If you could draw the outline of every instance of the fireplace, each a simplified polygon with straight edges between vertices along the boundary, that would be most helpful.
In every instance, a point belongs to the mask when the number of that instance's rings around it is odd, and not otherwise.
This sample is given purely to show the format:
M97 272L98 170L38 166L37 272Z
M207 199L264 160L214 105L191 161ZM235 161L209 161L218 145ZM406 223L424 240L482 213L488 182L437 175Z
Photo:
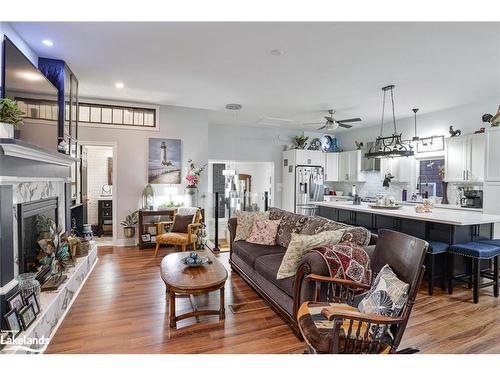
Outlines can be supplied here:
M38 266L37 256L39 251L38 240L44 236L40 232L40 224L49 219L58 225L58 197L44 199L18 204L17 211L18 233L18 256L19 274L27 272L37 272Z

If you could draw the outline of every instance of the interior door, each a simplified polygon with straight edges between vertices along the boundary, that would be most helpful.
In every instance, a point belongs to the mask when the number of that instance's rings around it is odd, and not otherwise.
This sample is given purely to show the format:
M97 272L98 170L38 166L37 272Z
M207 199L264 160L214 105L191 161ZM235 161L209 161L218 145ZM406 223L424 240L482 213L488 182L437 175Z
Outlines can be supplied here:
M80 146L81 162L80 166L81 178L80 177L81 185L81 190L80 188L81 196L81 201L83 205L83 222L86 223L88 222L87 217L88 219L88 195L87 191L88 187L87 170L87 151L85 146Z

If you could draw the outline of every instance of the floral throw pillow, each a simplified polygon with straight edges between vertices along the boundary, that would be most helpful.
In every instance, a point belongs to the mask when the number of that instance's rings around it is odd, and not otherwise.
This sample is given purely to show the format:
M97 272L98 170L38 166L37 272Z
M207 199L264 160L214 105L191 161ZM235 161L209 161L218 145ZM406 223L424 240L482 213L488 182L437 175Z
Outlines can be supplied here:
M409 284L405 283L398 278L389 265L385 265L380 271L374 281L370 290L358 305L359 311L366 314L376 314L385 316L398 317L403 309L408 299Z
M269 212L249 212L241 211L236 214L237 222L236 232L235 236L234 241L242 240L246 240L250 236L255 218L259 218L268 219L269 217Z
M259 218L255 218L253 224L252 231L249 237L246 241L251 243L265 245L275 245L276 237L280 220L271 220Z

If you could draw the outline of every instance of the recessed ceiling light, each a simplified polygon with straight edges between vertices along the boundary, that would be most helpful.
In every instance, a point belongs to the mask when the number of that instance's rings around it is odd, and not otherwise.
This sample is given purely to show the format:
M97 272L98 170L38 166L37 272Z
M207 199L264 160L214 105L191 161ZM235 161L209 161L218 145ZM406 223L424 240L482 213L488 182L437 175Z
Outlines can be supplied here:
M119 89L120 89L124 88L124 84L121 82L117 82L116 84L115 82L115 87Z
M53 46L53 42L50 40L46 39L41 42L46 46L51 47Z
M234 103L230 103L225 106L226 109L231 110L240 110L242 109L242 105L240 104Z
M270 52L271 55L276 56L280 56L284 54L284 51L280 49L272 49Z

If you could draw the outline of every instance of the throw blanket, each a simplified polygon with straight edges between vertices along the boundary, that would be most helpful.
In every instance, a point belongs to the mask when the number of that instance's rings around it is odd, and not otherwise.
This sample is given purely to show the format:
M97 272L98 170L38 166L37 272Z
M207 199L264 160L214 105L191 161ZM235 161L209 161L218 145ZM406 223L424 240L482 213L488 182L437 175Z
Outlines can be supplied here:
M312 250L320 254L324 259L329 269L330 276L336 278L349 280L365 284L370 286L372 274L370 268L370 261L369 257L363 248L351 242L344 242L342 243L316 248Z

